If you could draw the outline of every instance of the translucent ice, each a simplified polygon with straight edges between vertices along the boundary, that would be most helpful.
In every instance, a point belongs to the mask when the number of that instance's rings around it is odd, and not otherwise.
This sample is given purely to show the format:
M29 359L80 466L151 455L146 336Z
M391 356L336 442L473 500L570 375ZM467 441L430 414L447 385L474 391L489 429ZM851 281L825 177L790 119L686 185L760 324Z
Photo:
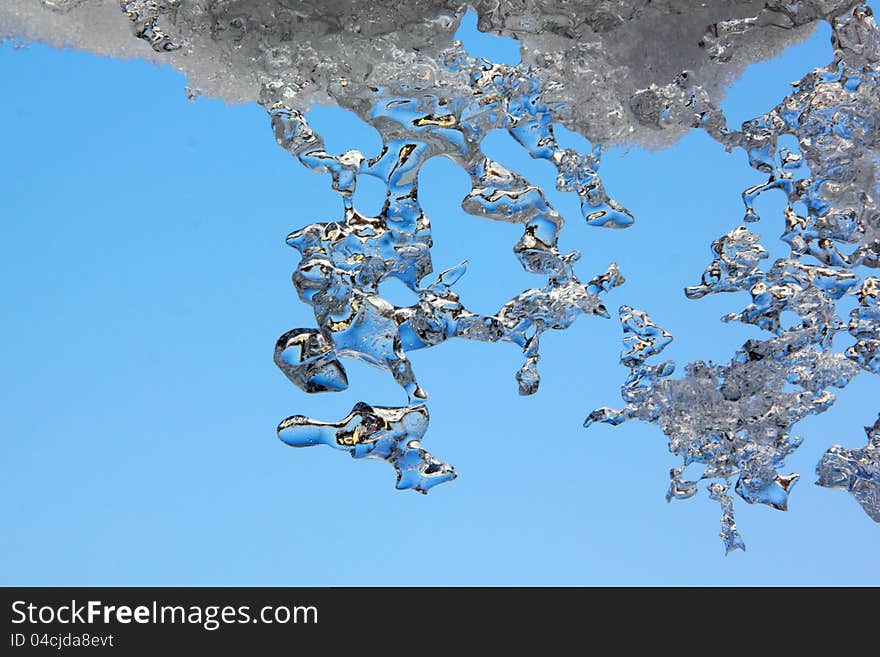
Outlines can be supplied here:
M428 427L428 411L424 405L399 408L372 407L364 403L358 403L345 419L335 423L320 422L301 416L293 416L283 421L279 427L279 437L286 443L295 447L304 447L319 444L326 444L335 448L349 451L354 458L377 458L385 460L393 465L397 473L397 489L413 489L423 493L433 486L456 478L456 473L452 467L437 460L421 447L420 440Z
M303 256L292 278L301 300L312 306L318 329L293 329L279 339L274 359L290 380L307 392L342 390L348 385L342 358L354 358L388 371L405 391L410 407L394 410L403 414L420 408L428 393L419 385L406 352L431 347L452 338L512 343L522 349L524 362L515 375L521 395L538 391L539 336L546 330L567 328L582 314L609 317L600 295L625 281L615 265L583 284L573 269L579 253L560 253L556 244L564 222L540 189L518 174L487 158L480 149L481 140L493 129L504 128L534 157L548 160L558 168L558 189L579 194L585 220L595 226L624 227L633 222L630 214L608 196L597 177L598 153L584 157L559 146L536 79L525 71L468 57L458 46L451 46L444 56L445 67L471 80L467 93L443 88L376 90L369 120L383 136L384 145L378 156L367 160L358 150L332 156L301 113L276 100L270 107L277 142L313 171L329 173L333 189L340 195L341 219L307 226L291 233L286 242ZM461 207L479 217L521 225L524 233L512 250L525 270L542 278L541 284L514 297L491 316L468 311L453 286L466 271L467 262L453 265L432 278L431 225L418 200L418 174L426 158L438 155L449 157L470 174L472 186ZM377 216L364 216L352 201L361 175L378 179L386 188L385 203ZM396 306L380 296L379 285L388 278L400 280L418 299L411 306ZM399 471L397 451L379 450L370 454L391 461ZM441 477L411 488L421 492L452 477ZM289 420L278 430L283 439L288 432ZM428 425L425 412L418 438Z
M856 449L846 449L838 445L831 447L826 453L817 467L818 485L830 488L837 488L848 491L861 505L867 514L876 522L880 522L880 416L872 427L865 428L868 438L867 447Z
M277 142L309 169L327 175L340 200L339 215L292 231L286 241L301 257L292 278L300 300L313 309L316 325L287 331L276 343L274 361L291 382L307 393L341 391L349 385L343 360L356 359L385 370L401 386L401 407L358 405L339 423L295 415L279 424L278 437L291 446L325 445L389 462L397 471L398 487L424 491L457 475L421 447L428 428L427 395L406 354L455 338L516 344L524 358L515 378L523 396L539 389L540 335L569 327L580 315L608 316L602 296L625 281L614 263L583 283L575 269L580 253L558 251L563 219L537 185L484 155L480 144L492 130L503 129L532 157L555 166L558 190L578 194L583 221L592 226L623 230L636 219L607 192L598 174L603 145L630 143L664 147L692 128L703 130L728 151L739 147L767 181L743 191L744 221L711 244L711 260L698 283L684 290L690 300L718 293L748 293L745 307L722 318L762 329L764 338L749 341L724 364L694 361L675 379L673 362L657 360L673 337L645 313L624 304L619 311L625 347L620 361L630 372L622 387L623 409L600 408L586 418L616 425L633 418L659 425L682 464L671 471L668 500L694 497L704 479L709 496L721 506L721 536L727 551L746 548L734 521L734 496L784 511L799 475L786 471L785 460L802 442L791 431L800 418L829 409L837 389L861 372L880 374L880 279L866 274L880 267L880 212L876 204L880 155L880 39L870 8L855 0L653 0L473 0L480 30L515 38L520 45L521 63L512 67L469 56L453 38L467 7L456 0L371 0L6 0L0 8L0 34L169 63L188 74L191 90L235 101L258 101L268 110ZM468 263L442 263L435 275L430 220L419 203L418 184L422 164L439 154L464 169L472 184L461 205L473 216L523 227L512 253L537 282L488 316L470 311L454 290ZM835 54L830 64L807 74L777 106L734 130L718 107L725 85L749 63L772 56L821 21L831 24ZM848 489L875 521L878 514L878 426L874 424L866 449L830 448L817 469L820 486ZM332 155L305 117L313 103L337 103L379 130L383 150L371 159L356 150ZM783 193L787 203L778 224L789 254L772 262L758 232L757 198L768 192ZM365 177L380 181L386 191L382 209L373 215L354 202L357 185ZM396 278L416 296L413 305L397 306L380 295L380 283ZM591 141L586 153L560 147L553 125L566 125ZM840 302L856 299L847 323L838 316ZM695 479L684 474L694 463L703 469Z
M671 122L704 129L727 148L743 148L753 168L768 175L767 182L744 191L745 223L712 243L713 258L700 283L684 291L692 299L719 292L748 292L752 300L743 310L721 318L751 324L769 333L766 339L748 341L725 366L697 361L686 366L684 378L671 379L672 363L648 364L644 360L661 350L667 337L642 312L621 307L624 341L635 346L620 359L631 372L622 390L626 406L619 410L604 408L593 412L586 420L618 424L631 417L658 424L668 438L670 451L682 458L682 465L673 469L667 499L684 499L697 493L700 480L711 480L708 491L722 505L722 538L728 551L744 548L733 518L732 499L726 494L728 481L735 480L735 492L748 503L758 502L784 511L798 475L783 472L785 458L802 443L790 430L804 416L826 411L835 400L831 390L843 387L862 370L877 374L880 331L879 280L862 272L880 267L880 214L876 204L878 155L880 148L880 41L870 8L857 6L830 18L836 57L828 66L813 71L796 84L792 93L768 113L743 124L740 131L728 129L721 114L689 75L682 74L667 86L645 89L644 116L661 124ZM849 489L877 521L877 459L871 443L865 450L830 449L818 469L821 485ZM754 199L772 189L788 197L781 224L789 255L761 268L769 253L746 225L761 220L754 208ZM723 40L753 28L754 20L727 24L715 41L717 57L724 53ZM837 303L850 294L859 299L847 325L837 315ZM841 352L833 350L833 337L846 329L856 342ZM800 21L807 5L791 4L781 13L790 21ZM796 153L778 144L781 135L793 135L801 151ZM697 481L684 478L685 467L695 463L704 467ZM782 317L787 312L797 317L796 324L785 326ZM805 164L806 174L793 175Z

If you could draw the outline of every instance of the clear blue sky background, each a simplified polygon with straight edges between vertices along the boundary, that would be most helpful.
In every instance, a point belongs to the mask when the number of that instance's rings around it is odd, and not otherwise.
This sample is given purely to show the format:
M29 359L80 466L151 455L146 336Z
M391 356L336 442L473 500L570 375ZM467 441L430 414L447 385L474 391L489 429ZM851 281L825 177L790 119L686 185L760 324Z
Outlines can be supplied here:
M297 255L283 243L286 233L307 223L338 218L341 209L326 180L309 173L275 144L263 109L206 99L186 101L183 77L171 69L34 46L21 49L0 45L0 122L3 237L0 258L4 311L0 331L0 357L3 363L0 583L34 585L653 584L879 584L880 530L847 494L815 487L814 465L830 444L864 445L863 427L877 417L880 380L864 375L843 392L832 411L798 425L807 442L789 462L802 475L787 513L738 502L738 521L749 551L725 557L719 537L719 506L705 496L667 505L668 469L676 464L658 427L637 423L581 429L582 418L595 406L617 405L625 371L618 363L621 333L617 319L582 318L571 330L542 339L542 388L533 398L519 398L513 374L522 362L515 347L457 341L411 355L417 374L430 393L432 421L425 447L457 467L459 479L424 496L394 490L394 470L380 461L357 461L331 449L290 450L275 438L276 422L293 413L338 420L359 400L397 406L405 401L388 374L354 363L349 366L351 389L341 394L309 397L290 384L271 362L275 338L293 326L314 326L309 307L299 303L289 281ZM585 279L617 260L629 283L609 294L610 307L625 303L644 308L677 338L668 351L680 364L698 358L724 360L756 329L719 323L719 316L746 304L743 295L686 301L681 288L697 281L710 258L709 243L742 220L741 190L761 179L740 152L729 154L698 132L663 152L609 150L600 169L609 191L635 213L637 224L622 233L587 227L578 220L576 199L554 192L549 164L531 161L504 133L486 139L487 153L540 182L569 221L560 247L585 253L578 269ZM521 228L472 218L457 205L467 190L466 175L447 160L433 160L424 169L420 191L434 228L436 270L470 259L471 268L458 285L465 303L486 313L539 280L521 270L511 251ZM773 61L755 65L732 87L725 107L735 122L760 114L787 93L787 83L830 59L829 30L825 28ZM341 110L316 110L312 117L332 150L380 148L377 133ZM757 226L778 256L782 199L764 196L765 221ZM510 46L475 33L471 24L462 33L473 52L510 59ZM377 199L364 187L357 202L368 209Z

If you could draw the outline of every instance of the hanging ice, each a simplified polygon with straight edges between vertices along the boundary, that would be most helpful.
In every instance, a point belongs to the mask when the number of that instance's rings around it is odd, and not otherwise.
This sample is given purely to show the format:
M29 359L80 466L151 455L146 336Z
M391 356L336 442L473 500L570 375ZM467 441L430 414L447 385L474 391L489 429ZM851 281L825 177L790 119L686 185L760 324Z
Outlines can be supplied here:
M721 318L751 324L770 333L766 340L749 340L727 365L690 363L682 379L671 379L672 363L649 365L643 362L666 344L657 344L657 330L642 312L621 308L625 341L638 340L637 358L627 354L620 361L632 371L622 389L626 408L596 410L586 420L618 424L631 417L658 424L669 439L669 450L682 458L682 464L672 470L668 500L695 496L700 480L716 480L707 487L711 497L722 503L722 535L727 551L745 547L736 528L726 482L734 480L736 493L748 503L759 502L784 511L798 474L781 471L785 459L803 440L790 434L794 424L807 415L826 411L835 402L831 389L844 387L860 370L878 373L879 281L874 277L860 277L862 270L880 267L880 215L876 203L877 181L876 164L880 141L880 60L877 26L868 7L857 7L831 19L836 57L827 67L810 72L778 106L734 131L688 75L664 87L645 90L654 118L700 127L728 148L744 148L753 168L768 175L768 182L743 192L746 224L761 220L754 210L755 197L772 189L787 195L782 238L791 252L765 270L760 267L768 256L757 235L742 224L712 244L713 259L698 284L685 290L691 300L716 292L748 292L752 300L744 310ZM819 465L820 485L848 488L875 520L879 487L876 457L870 446L865 450L831 449ZM858 296L847 327L836 314L837 304L846 295ZM847 328L856 343L841 352L833 350L833 336ZM781 135L795 136L801 153L777 145ZM685 480L685 467L695 463L704 466L698 480ZM801 321L787 329L780 319L787 310ZM750 29L746 20L726 28L736 33ZM794 175L806 164L807 175Z
M7 0L0 9L0 34L167 62L187 73L192 91L261 103L269 112L277 141L311 171L328 173L341 202L339 216L294 230L286 242L302 256L292 278L300 299L314 309L315 325L290 330L276 342L275 363L294 384L308 393L340 391L349 385L343 361L352 357L386 370L402 388L399 408L360 403L338 423L296 415L280 423L279 438L293 446L329 445L360 457L381 458L396 468L399 487L423 491L455 477L455 471L426 452L428 373L414 372L406 353L455 338L516 344L524 364L515 374L521 395L533 394L539 386L540 334L566 328L582 314L608 317L602 296L625 281L613 262L583 283L576 270L579 253L560 253L557 242L564 223L539 187L482 154L481 141L492 129L505 129L531 156L556 166L558 189L579 195L583 221L596 227L625 228L635 220L622 204L609 197L598 175L602 145L638 142L654 146L670 144L691 128L703 129L728 150L741 147L767 182L744 191L744 222L712 243L712 259L698 283L684 291L690 300L721 292L750 294L746 307L722 319L750 324L766 332L766 339L749 341L725 364L690 362L676 379L673 364L656 360L672 337L641 310L621 306L625 348L620 361L630 372L622 388L624 408L594 410L586 420L619 424L632 417L659 425L682 464L672 470L668 499L691 498L705 479L708 495L722 506L721 535L727 550L745 549L734 519L732 490L743 500L784 510L799 475L786 471L784 460L802 441L790 433L798 420L831 407L834 389L844 387L858 372L880 373L880 281L866 272L880 267L880 214L876 205L880 123L880 41L870 8L851 0L654 1L474 0L480 29L518 39L523 62L515 67L472 58L452 38L467 7L449 0L387 3L383 0ZM419 206L418 175L424 161L439 154L457 163L472 179L461 207L477 217L522 225L513 253L537 282L489 316L471 312L454 290L468 263L432 263L431 220ZM829 65L807 74L780 104L734 130L717 107L726 83L752 61L768 57L807 34L818 20L832 24L835 58ZM879 495L876 424L864 449L831 448L818 466L819 485L848 489L876 521ZM304 116L313 103L334 103L351 110L380 131L385 147L372 160L357 151L331 155ZM790 253L772 263L755 226L755 198L774 189L788 198L779 226ZM377 216L368 216L352 202L361 175L386 185L385 204ZM395 277L417 296L412 306L395 306L379 295L379 283ZM595 145L585 154L561 148L554 137L555 123L577 130ZM853 295L858 301L847 323L838 317L838 303ZM702 465L698 479L686 479L685 466ZM797 149L779 146L783 134L795 138ZM836 349L832 339L848 335L849 345ZM784 312L795 313L798 324L785 326Z
M505 128L534 157L551 161L559 171L558 188L580 194L586 221L598 226L625 227L633 221L626 209L607 197L595 172L599 154L584 157L559 147L553 135L549 108L543 103L537 79L523 71L470 58L457 45L449 48L443 61L449 72L471 81L466 93L443 89L376 91L369 118L386 143L378 157L368 160L357 150L331 156L301 113L277 101L270 108L277 141L312 171L329 173L340 198L343 215L338 221L309 225L290 234L286 242L303 256L292 278L301 300L313 308L318 329L302 328L285 333L276 346L276 363L294 383L307 392L342 390L348 385L342 358L354 358L388 371L405 391L410 406L385 411L408 415L427 395L418 382L405 352L434 346L452 338L512 343L523 350L524 364L516 374L521 395L533 394L538 388L539 338L546 329L566 329L581 314L608 316L599 294L624 282L615 264L583 284L573 270L579 253L560 254L556 243L564 222L539 189L484 155L479 144L490 129ZM468 212L489 219L523 225L523 236L512 248L524 269L543 278L540 286L520 293L489 317L469 311L452 288L468 265L462 262L425 281L432 271L430 222L418 202L418 173L426 157L443 154L459 164L471 176L472 190L461 203ZM361 175L377 178L387 187L385 204L377 217L363 216L351 201ZM419 300L410 307L394 306L379 295L379 283L394 277L413 291ZM297 431L321 431L322 422L296 419ZM400 457L394 449L371 452L397 466ZM428 484L414 487L426 493Z

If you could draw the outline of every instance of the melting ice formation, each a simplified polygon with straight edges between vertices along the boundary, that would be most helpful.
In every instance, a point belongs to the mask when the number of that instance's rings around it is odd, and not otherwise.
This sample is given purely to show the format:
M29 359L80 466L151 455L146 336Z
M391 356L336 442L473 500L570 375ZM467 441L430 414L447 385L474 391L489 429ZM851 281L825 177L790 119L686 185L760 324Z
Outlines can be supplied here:
M684 291L692 299L719 292L749 291L752 301L744 310L721 318L755 325L770 334L766 340L749 340L728 364L690 362L683 378L672 379L672 362L648 364L672 339L643 312L622 306L620 313L627 350L620 359L631 371L621 390L626 406L619 410L604 408L592 412L584 425L597 421L618 424L632 417L657 424L668 437L670 451L682 458L682 465L673 469L667 499L683 499L697 494L699 480L709 480L708 493L722 505L721 536L728 551L745 548L734 521L729 481L743 500L785 510L797 473L783 474L784 460L803 440L790 434L793 425L805 416L826 411L835 401L831 389L844 387L859 371L880 372L880 278L860 274L880 266L880 213L875 202L877 153L880 146L880 44L877 27L868 8L859 6L831 19L835 56L830 65L807 74L778 106L735 131L728 129L720 113L684 73L670 85L645 89L643 106L660 122L673 120L704 129L727 148L744 148L751 166L769 176L767 182L744 191L745 223L712 243L714 258L699 283ZM873 519L880 517L876 424L865 450L830 449L817 468L818 485L848 489ZM747 224L759 221L753 201L767 190L781 190L788 198L781 237L791 252L764 270L760 263L769 256ZM846 325L836 314L836 303L846 295L856 295L858 302ZM843 353L832 350L832 338L845 329L853 340ZM781 134L796 137L800 154L777 145ZM685 479L685 468L693 463L704 467L698 480ZM800 322L786 329L780 317L786 310L795 314ZM809 173L797 175L805 163Z
M723 317L765 330L767 338L749 341L725 364L693 362L675 379L673 362L656 360L673 338L643 311L622 305L624 408L594 410L585 422L621 423L633 418L659 425L682 464L672 470L667 499L691 498L705 480L708 495L722 506L721 535L727 551L745 547L734 522L733 495L784 511L798 474L786 472L785 459L802 441L790 432L799 419L829 409L833 393L862 371L880 374L880 278L868 274L880 267L880 212L876 206L880 120L880 37L869 7L850 0L704 2L629 0L559 1L479 0L472 3L482 29L518 39L523 62L515 67L470 57L452 37L465 8L456 1L422 0L406 3L269 0L10 0L0 11L0 33L75 45L101 52L164 58L189 74L191 88L236 100L257 100L268 109L277 141L311 171L328 173L343 208L339 219L295 230L286 240L302 256L292 279L300 299L314 309L316 327L294 328L277 340L274 362L295 385L310 393L344 390L349 385L342 359L355 358L388 371L406 392L405 407L358 405L341 421L327 422L296 415L279 424L279 438L293 446L329 445L355 456L384 459L396 469L398 488L422 491L455 478L455 470L421 447L429 425L426 397L406 353L454 338L511 343L522 349L523 365L515 374L521 395L537 391L540 334L567 328L582 314L608 317L601 295L625 282L615 263L583 283L574 269L579 253L560 253L557 244L563 221L540 189L481 153L481 141L492 129L505 129L534 158L547 160L557 168L557 189L579 194L584 221L596 227L625 228L634 222L630 212L608 196L597 173L602 145L633 142L664 146L692 128L704 130L728 150L741 147L768 181L743 192L744 222L712 243L713 258L698 284L684 291L691 300L719 292L748 292L752 299L742 311ZM467 263L433 274L430 221L418 202L420 165L441 154L465 169L473 185L461 206L478 217L520 224L524 231L513 252L537 283L488 316L470 312L453 289ZM736 130L728 127L718 105L725 83L751 61L769 56L804 35L819 19L831 23L834 61L807 74L780 104ZM862 448L831 447L817 466L818 485L848 490L873 520L880 521L880 418ZM355 112L379 131L385 146L370 160L357 151L331 155L304 116L311 103L330 101ZM772 263L752 225L759 220L754 199L772 189L788 197L781 224L789 255ZM379 216L365 216L351 201L361 175L380 180L388 192ZM587 154L560 147L553 135L554 123L576 129L597 145ZM396 277L418 297L412 306L395 306L379 295L380 282ZM836 312L845 296L858 301L845 323ZM779 145L784 134L795 138L797 150ZM850 340L842 351L833 348L835 335ZM799 318L791 327L781 322L785 311ZM696 479L684 475L695 464L703 469Z
M868 446L860 449L846 449L836 444L826 452L816 469L819 485L831 488L838 488L850 492L862 506L866 513L876 522L880 522L880 416L874 425L865 429L868 436Z
M467 94L445 97L430 88L416 97L377 91L370 117L385 141L381 153L370 161L357 151L331 156L301 113L278 102L270 108L277 141L312 171L330 172L333 188L341 195L344 214L340 221L309 225L288 235L287 243L303 255L292 279L301 300L312 306L319 329L297 328L279 338L274 360L291 381L307 392L343 390L348 384L340 357L354 358L389 371L406 392L410 407L397 409L372 408L362 403L339 425L327 425L298 416L282 422L281 439L299 447L322 442L351 451L352 455L385 458L398 470L398 487L423 491L456 475L450 466L440 464L418 443L427 425L426 394L417 381L405 352L437 345L454 337L487 342L508 341L523 349L524 363L516 375L521 395L533 394L538 388L539 339L544 330L568 328L580 314L608 316L599 294L624 282L615 264L583 284L573 270L580 253L560 253L556 243L564 222L537 187L481 153L480 142L491 129L504 127L533 157L551 161L558 169L558 189L577 191L588 224L620 228L632 224L632 216L605 193L596 173L598 151L585 156L559 146L553 135L549 109L541 100L539 80L517 69L470 58L458 47L451 47L445 64L454 72L465 71L471 83ZM452 288L467 268L463 262L432 278L430 221L418 203L418 175L421 164L434 155L448 156L471 175L472 190L461 203L466 211L479 216L523 225L523 234L513 250L526 271L541 276L545 284L522 292L489 317L469 311ZM360 175L376 177L388 188L385 203L378 217L362 216L351 202ZM396 307L379 296L378 285L387 278L397 278L418 296L417 304ZM400 431L412 421L414 431Z

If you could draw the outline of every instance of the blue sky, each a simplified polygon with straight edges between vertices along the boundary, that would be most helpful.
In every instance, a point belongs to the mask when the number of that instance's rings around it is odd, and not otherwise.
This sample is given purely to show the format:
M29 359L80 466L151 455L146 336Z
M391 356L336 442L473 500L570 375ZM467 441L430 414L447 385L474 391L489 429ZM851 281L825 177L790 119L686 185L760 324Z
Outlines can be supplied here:
M522 361L515 347L454 341L411 355L416 374L429 393L432 421L424 446L456 467L460 478L422 495L394 490L394 471L385 463L357 461L331 449L292 450L275 438L276 423L291 413L338 420L359 400L394 406L406 401L387 373L348 362L350 389L337 395L306 395L290 384L272 363L273 342L290 327L315 325L309 307L298 302L289 280L298 256L283 241L292 228L340 217L340 205L325 179L309 173L275 144L263 109L207 99L185 100L185 78L168 68L34 46L19 48L0 44L2 173L0 271L6 310L0 329L0 350L6 381L1 399L4 531L0 536L0 583L32 585L659 584L880 584L876 562L880 530L848 495L815 487L814 466L828 445L864 445L863 426L875 420L880 380L863 375L842 392L833 410L797 426L806 443L789 462L801 475L787 514L739 502L737 519L749 551L724 557L718 533L719 507L705 496L667 505L668 469L677 464L657 427L638 423L581 429L584 416L596 406L617 405L625 370L618 363L621 333L617 321L583 317L572 329L542 339L541 389L533 398L518 397L514 373ZM577 199L553 191L551 165L533 161L502 132L485 141L486 153L542 184L568 222L559 248L585 254L577 269L586 279L616 260L629 282L608 295L609 305L641 306L676 337L667 354L681 364L697 358L724 360L757 330L718 321L746 301L733 295L686 301L681 288L695 283L710 260L709 243L741 222L740 191L761 179L740 152L728 154L700 132L663 152L610 149L600 171L609 191L636 215L636 224L625 232L590 228L578 220ZM435 270L469 259L470 269L457 286L464 301L476 311L491 312L538 279L523 272L511 251L521 229L465 215L458 205L468 186L464 172L437 158L424 167L419 191L433 225ZM731 88L725 108L736 123L767 110L787 92L787 83L830 59L829 31L822 26L813 37L772 61L755 65ZM370 156L380 147L377 134L340 109L312 113L331 150L359 148ZM773 255L782 255L776 201L765 194L761 225ZM467 46L484 54L510 58L510 47L466 29ZM370 189L361 189L359 203L370 206Z

